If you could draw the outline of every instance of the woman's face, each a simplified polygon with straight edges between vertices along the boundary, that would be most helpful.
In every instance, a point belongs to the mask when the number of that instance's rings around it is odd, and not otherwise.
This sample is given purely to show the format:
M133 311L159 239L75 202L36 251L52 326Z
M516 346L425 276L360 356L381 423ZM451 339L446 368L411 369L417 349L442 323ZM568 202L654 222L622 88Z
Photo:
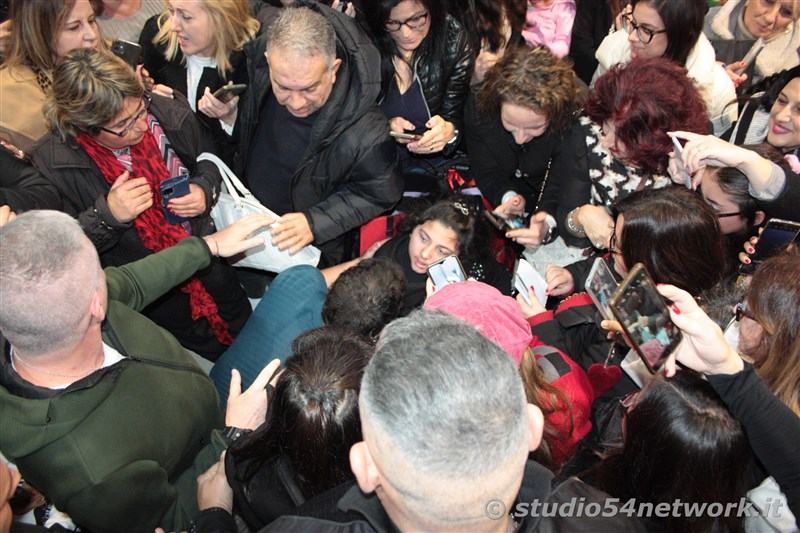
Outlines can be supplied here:
M549 125L549 119L542 113L538 112L507 102L501 105L501 121L503 126L513 137L516 144L522 145L535 138L540 136L546 132Z
M735 233L747 229L748 225L746 218L738 214L739 210L738 206L730 196L721 189L717 176L718 169L709 167L703 175L702 185L700 189L705 200L712 208L717 215L722 232L724 235ZM719 217L719 215L733 215Z
M644 43L639 39L637 31L633 31L628 35L628 40L630 44L632 58L655 58L663 56L666 51L668 44L667 33L660 33L653 35L652 40L648 43ZM640 1L633 10L632 15L633 22L638 26L655 32L664 30L665 26L659 14L649 3Z
M430 29L430 17L427 8L420 2L416 0L403 0L390 11L388 22L401 23L400 27L396 30L388 32L395 42L401 53L410 54L419 46L427 35ZM409 27L417 24L421 24L416 28Z
M617 159L622 160L628 157L628 150L624 143L617 139L616 132L616 124L610 120L607 120L603 122L601 129L601 144L603 148L613 155Z
M784 31L792 21L793 9L793 5L796 0L747 0L743 16L743 21L746 28L753 36L757 38L761 37L768 38Z
M128 130L123 136L116 135L107 131L100 131L95 137L98 143L112 150L120 150L138 144L142 140L147 129L147 113L145 107L145 102L142 98L132 97L125 97L122 111L113 119L103 126L107 129L114 132L121 132Z
M58 60L72 50L79 48L96 48L100 41L100 37L93 10L89 0L77 0L71 11L65 20L59 32L54 45L54 59Z
M628 270L621 252L621 243L622 245L621 237L624 224L624 214L619 214L616 220L614 231L614 235L611 242L610 251L612 255L614 263L614 269L616 273L623 277L627 275Z
M784 151L800 146L800 77L791 80L782 90L770 111L769 128L766 142L773 146Z
M216 51L215 27L212 20L202 2L195 0L169 0L169 10L171 14L170 23L170 30L176 34L182 53L187 56L192 55L203 57L213 57Z
M409 243L409 254L412 270L419 274L425 274L429 265L451 255L457 255L459 252L456 232L435 219L416 226L412 232Z

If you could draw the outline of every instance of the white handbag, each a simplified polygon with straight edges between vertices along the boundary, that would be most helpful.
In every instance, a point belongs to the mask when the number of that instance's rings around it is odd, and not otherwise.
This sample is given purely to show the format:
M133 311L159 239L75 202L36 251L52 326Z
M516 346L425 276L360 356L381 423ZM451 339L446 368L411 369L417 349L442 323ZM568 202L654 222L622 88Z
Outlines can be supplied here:
M216 203L211 211L211 216L217 228L222 229L232 224L248 214L265 214L278 220L279 216L260 203L220 158L213 154L205 152L198 156L197 161L209 161L216 164L222 176L222 190ZM263 234L265 243L230 259L235 266L247 267L279 273L292 266L301 265L317 266L321 254L318 248L309 245L293 255L288 254L288 250L281 251L271 243L269 228L263 228L253 233L253 236Z

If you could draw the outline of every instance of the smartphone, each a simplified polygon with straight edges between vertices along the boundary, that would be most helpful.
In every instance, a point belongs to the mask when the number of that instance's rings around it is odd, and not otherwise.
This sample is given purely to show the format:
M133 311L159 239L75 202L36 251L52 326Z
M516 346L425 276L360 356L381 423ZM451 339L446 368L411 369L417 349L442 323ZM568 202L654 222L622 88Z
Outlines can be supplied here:
M235 96L242 94L247 88L247 84L234 84L232 85L225 85L216 90L213 94L214 97L224 103L228 102Z
M467 278L459 259L456 255L452 255L428 266L427 273L436 287L440 288L451 283L465 282Z
M423 136L420 134L406 133L402 132L390 131L390 136L391 136L397 139L419 140Z
M536 297L543 306L546 305L547 297L546 291L547 287L547 282L531 264L523 258L519 258L515 267L514 274L514 289L523 296L524 300L530 305L532 305L529 295L529 289L533 287Z
M744 66L734 71L735 74L740 75L746 70L755 59L764 47L766 43L763 37L759 37L755 42L745 56L741 61L744 62Z
M597 258L594 263L589 273L585 286L586 291L589 295L605 320L616 320L610 307L610 301L615 292L618 287L618 284L606 261L602 258Z
M189 174L184 174L164 180L160 185L160 190L164 212L168 223L173 224L178 224L188 219L177 216L170 212L167 208L170 199L177 198L187 195L190 191L189 186Z
M763 261L783 251L791 242L795 240L800 232L800 224L796 222L773 218L769 220L763 230L755 247L755 251L751 256L751 264L741 264L739 271L741 273L748 274L754 272Z
M119 39L112 40L111 49L113 53L121 58L133 68L135 69L137 65L141 63L142 47L137 43Z
M483 212L484 214L491 224L500 231L505 231L514 229L527 228L528 226L526 221L524 218L515 216L507 218L496 212L491 212L487 210Z
M679 159L679 165L681 169L682 176L686 187L691 190L692 188L692 178L685 169L683 165L682 159L683 147L680 143L676 137L672 137L672 142L675 150L675 156L678 161Z
M656 289L655 284L642 263L637 263L618 287L610 301L610 308L631 341L634 349L650 372L654 374L662 370L665 361L675 349L682 338L681 332L671 321L667 305Z
M339 5L336 9L337 11L344 12L346 8L346 6L348 2L344 0L341 0ZM333 0L323 0L324 3L328 6L332 8L333 8Z

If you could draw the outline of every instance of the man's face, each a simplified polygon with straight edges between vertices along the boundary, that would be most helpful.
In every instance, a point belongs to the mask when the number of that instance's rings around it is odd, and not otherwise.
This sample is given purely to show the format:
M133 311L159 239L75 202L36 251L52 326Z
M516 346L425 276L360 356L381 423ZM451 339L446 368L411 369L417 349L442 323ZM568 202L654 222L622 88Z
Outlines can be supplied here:
M285 51L279 48L274 48L267 54L267 60L270 67L270 72L272 88L278 102L285 107L294 116L300 118L307 117L322 108L329 98L341 60L337 58L330 67L325 58L321 56L303 57L291 52Z

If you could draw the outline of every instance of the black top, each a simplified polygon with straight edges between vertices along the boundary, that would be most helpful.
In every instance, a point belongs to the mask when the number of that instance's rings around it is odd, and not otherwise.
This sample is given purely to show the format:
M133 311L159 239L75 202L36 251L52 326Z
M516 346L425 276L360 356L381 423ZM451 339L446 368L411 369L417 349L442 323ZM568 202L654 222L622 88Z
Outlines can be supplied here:
M291 192L292 180L299 163L307 147L310 134L315 121L316 113L300 118L293 116L284 106L279 104L273 93L269 93L266 104L260 112L260 119L251 143L246 170L251 191L262 204L281 215L292 211Z

